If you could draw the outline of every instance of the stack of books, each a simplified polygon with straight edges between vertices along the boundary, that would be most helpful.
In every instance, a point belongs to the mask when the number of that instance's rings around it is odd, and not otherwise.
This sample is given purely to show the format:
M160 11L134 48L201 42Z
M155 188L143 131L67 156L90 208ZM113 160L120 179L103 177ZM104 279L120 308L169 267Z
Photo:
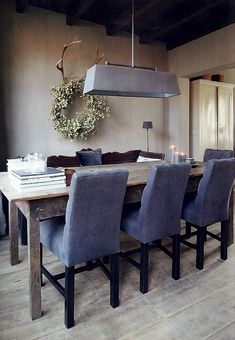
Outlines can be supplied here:
M23 169L15 170L12 169L9 174L11 178L11 182L14 187L20 191L25 192L42 190L60 188L66 187L66 183L65 180L66 178L64 169L58 169L51 167L47 167L46 172L37 173L33 173L28 170Z

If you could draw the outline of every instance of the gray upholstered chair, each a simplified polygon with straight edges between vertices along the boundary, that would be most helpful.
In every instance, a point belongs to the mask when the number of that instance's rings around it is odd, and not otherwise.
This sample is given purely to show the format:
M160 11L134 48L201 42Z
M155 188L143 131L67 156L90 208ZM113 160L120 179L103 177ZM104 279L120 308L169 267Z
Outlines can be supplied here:
M182 213L182 219L186 220L189 226L194 226L197 230L197 241L196 246L187 241L182 240L182 242L196 249L197 254L196 257L196 267L199 269L203 269L204 257L204 245L206 234L207 234L215 238L221 242L221 259L226 260L227 258L227 243L228 231L229 209L229 202L235 176L235 158L229 158L231 159L212 160L208 160L204 174L199 184L197 195L195 197L191 196L186 196L183 206ZM217 222L221 222L221 237L212 233L207 231L207 227Z
M203 160L203 162L206 162L212 159L228 159L233 157L234 155L234 154L233 150L217 149L206 148L204 153ZM190 238L192 235L191 227L187 221L186 223L186 238ZM205 239L206 241L206 236Z
M149 243L156 241L155 245L166 252L168 255L172 256L172 277L179 280L180 274L180 219L183 200L189 176L191 165L186 163L179 164L167 164L155 165L151 168L145 189L143 193L140 207L134 205L124 210L122 218L121 229L123 231L137 240L141 242L140 249L140 264L129 256L137 250L131 250L125 253L120 254L140 270L140 291L144 293L148 292L148 265ZM173 244L172 253L161 245L161 239L170 236L173 238Z
M207 148L204 153L203 160L203 162L206 162L211 159L226 159L231 158L235 155L234 154L233 150L229 150L215 149Z
M110 279L110 305L115 308L119 305L119 271L118 267L119 247L120 222L128 175L128 171L125 169L112 170L77 173L73 175L70 189L69 198L66 211L66 216L45 220L40 223L40 238L41 244L45 246L54 253L65 266L65 272L54 276L48 272L41 262L41 271L48 278L64 297L65 301L65 324L68 329L74 325L74 273L86 270L90 270L98 266L102 267L104 271ZM106 256L111 256L111 266L110 271L106 268L100 258ZM57 281L65 276L65 288ZM85 266L75 269L75 265L79 264L87 262Z

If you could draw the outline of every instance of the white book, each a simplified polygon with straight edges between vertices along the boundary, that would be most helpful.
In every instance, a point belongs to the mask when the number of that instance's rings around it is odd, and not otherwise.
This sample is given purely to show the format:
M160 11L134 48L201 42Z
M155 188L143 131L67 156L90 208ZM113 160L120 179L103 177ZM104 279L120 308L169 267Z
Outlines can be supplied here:
M31 185L23 186L14 185L16 184L12 182L13 187L17 189L18 191L23 192L30 192L35 191L48 190L60 188L64 188L66 187L66 183L64 182L56 183L51 183L47 185Z
M49 182L60 181L65 181L66 177L66 176L62 174L61 176L38 177L26 178L21 179L11 174L10 175L11 181L15 183L16 185L20 185L24 186L24 185L41 183L41 184Z
M65 171L61 169L57 169L52 167L47 167L46 171L45 172L37 173L33 173L28 170L23 170L25 169L19 170L12 170L10 174L22 180L24 179L41 178L50 177L50 178L59 176L63 176L65 175Z

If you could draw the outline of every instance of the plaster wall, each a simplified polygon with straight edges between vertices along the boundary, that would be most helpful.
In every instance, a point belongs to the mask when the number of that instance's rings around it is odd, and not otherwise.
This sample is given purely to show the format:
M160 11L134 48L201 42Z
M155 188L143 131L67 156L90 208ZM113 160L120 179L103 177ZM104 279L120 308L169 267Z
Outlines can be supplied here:
M222 74L224 78L223 81L227 83L235 84L235 68L231 69L230 69L219 72L221 74Z
M86 141L77 140L73 141L66 140L53 130L49 117L49 113L52 100L50 93L50 87L63 81L60 73L56 68L56 63L60 58L64 44L78 38L84 42L80 44L71 46L65 55L65 70L66 76L82 77L85 73L87 68L94 63L97 47L105 55L104 59L116 63L131 64L131 36L127 34L122 34L113 37L107 36L103 26L91 24L87 22L80 22L80 26L67 26L63 15L31 6L27 6L23 15L15 12L15 1L0 1L1 40L0 59L2 67L0 78L1 94L1 101L0 114L2 122L1 131L1 159L23 155L32 152L45 152L49 155L54 154L62 154L73 155L75 151L85 147L95 148L100 147L105 151L125 151L129 149L146 149L146 131L141 128L144 120L153 120L153 129L149 131L150 145L150 151L164 151L168 145L168 118L166 110L166 100L160 99L154 99L111 97L106 97L107 104L111 107L111 117L97 124L97 133ZM167 70L167 52L164 44L146 45L139 45L136 38L135 64L150 67L158 66L162 70Z
M179 77L192 77L208 73L219 71L223 69L227 69L231 67L235 67L235 23L212 33L171 50L168 54L169 66L169 70L176 72Z
M177 151L186 153L189 158L189 98L189 80L185 78L178 78L181 95L179 96L173 97L169 99L169 145L176 145Z

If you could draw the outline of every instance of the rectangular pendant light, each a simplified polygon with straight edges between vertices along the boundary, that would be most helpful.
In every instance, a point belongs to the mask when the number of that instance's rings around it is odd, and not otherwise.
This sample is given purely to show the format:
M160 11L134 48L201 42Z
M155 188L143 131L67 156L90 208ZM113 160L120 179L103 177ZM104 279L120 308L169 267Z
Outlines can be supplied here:
M163 98L180 95L180 91L176 75L175 73L158 71L153 69L134 67L123 65L108 64L104 65L96 64L87 70L83 94L98 95L117 96L136 97L159 98Z
M160 98L164 98L179 95L180 91L176 75L175 73L158 71L157 69L153 69L136 67L134 61L135 48L134 43L135 42L134 35L134 0L132 0L132 61L131 66L125 65L111 64L107 63L103 65L96 64L87 70L83 94L95 95L120 96L133 97Z

